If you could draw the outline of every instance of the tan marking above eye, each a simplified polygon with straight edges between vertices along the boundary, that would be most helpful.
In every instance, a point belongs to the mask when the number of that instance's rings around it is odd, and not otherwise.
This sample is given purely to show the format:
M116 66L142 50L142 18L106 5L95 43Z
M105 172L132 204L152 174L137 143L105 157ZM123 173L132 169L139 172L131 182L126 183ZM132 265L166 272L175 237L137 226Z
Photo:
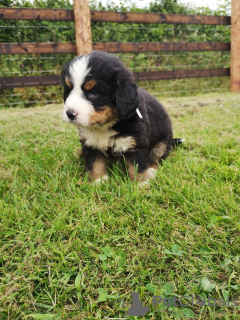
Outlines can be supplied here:
M90 80L86 82L83 86L86 91L88 91L92 89L97 83L97 81L93 79L94 80Z
M68 87L71 88L72 88L72 84L69 78L66 76L65 78L65 82Z

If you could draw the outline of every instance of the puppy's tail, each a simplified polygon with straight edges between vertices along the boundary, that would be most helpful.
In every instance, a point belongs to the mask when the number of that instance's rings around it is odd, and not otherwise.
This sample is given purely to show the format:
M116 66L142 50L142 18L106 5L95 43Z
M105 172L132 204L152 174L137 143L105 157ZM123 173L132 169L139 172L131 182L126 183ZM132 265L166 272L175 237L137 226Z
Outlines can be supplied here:
M184 139L176 138L172 140L172 145L174 148L178 146L184 142L186 140Z

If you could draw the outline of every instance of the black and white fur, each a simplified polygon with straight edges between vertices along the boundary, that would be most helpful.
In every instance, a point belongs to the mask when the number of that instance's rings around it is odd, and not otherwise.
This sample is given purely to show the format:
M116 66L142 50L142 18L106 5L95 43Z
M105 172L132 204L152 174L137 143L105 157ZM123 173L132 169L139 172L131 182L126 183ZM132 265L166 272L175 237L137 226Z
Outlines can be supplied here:
M150 94L137 86L130 71L123 65L119 59L112 55L93 50L90 54L77 57L63 68L62 77L64 88L64 101L63 118L66 122L75 124L79 129L82 152L85 162L86 169L90 180L101 181L107 178L107 158L121 155L125 158L130 179L145 182L149 179L154 177L158 166L159 160L166 157L174 143L181 143L181 139L172 139L172 126L170 118L161 104Z

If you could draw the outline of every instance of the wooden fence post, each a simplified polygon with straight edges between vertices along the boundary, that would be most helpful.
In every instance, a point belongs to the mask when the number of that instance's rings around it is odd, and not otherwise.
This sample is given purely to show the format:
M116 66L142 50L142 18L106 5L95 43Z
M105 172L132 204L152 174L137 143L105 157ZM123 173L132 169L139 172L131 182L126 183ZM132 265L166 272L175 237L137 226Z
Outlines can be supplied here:
M74 0L74 11L75 29L76 45L77 51L77 55L87 54L91 52L92 50L92 46L91 25L91 18L89 5L89 1L87 0Z
M238 0L231 0L231 61L230 68L231 86L230 88L231 92L239 92L240 94L240 1Z

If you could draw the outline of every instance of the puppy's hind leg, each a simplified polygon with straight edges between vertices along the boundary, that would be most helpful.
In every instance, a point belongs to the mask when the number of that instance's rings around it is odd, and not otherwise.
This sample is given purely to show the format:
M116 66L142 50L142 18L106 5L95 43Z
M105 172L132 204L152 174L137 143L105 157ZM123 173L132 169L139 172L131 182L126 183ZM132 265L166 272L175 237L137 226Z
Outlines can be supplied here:
M151 179L155 178L157 169L157 165L150 163L149 153L148 149L140 148L136 148L134 152L130 152L125 155L126 163L129 175L132 181L138 181L141 186L145 185L149 185L148 181Z
M161 142L156 143L152 149L151 148L150 157L150 161L153 166L158 166L160 158L161 159L162 159L166 158L171 148L171 146L170 144L163 141L159 141Z

